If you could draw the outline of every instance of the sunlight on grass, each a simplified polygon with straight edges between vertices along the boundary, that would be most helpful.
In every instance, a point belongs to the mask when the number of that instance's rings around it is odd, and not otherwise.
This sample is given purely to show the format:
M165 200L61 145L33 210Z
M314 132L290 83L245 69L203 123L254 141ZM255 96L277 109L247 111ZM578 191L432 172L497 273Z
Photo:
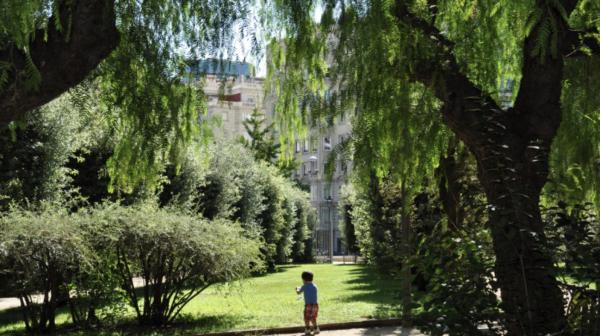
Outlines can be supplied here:
M197 318L208 316L230 316L233 322L229 326L234 329L261 328L279 326L301 325L303 304L294 292L294 288L302 283L300 277L302 270L309 269L315 273L315 283L318 287L320 308L319 319L321 323L352 321L381 316L384 312L393 308L398 287L392 280L382 279L368 268L360 265L337 265L319 264L321 265L285 266L278 273L249 280L240 285L232 285L233 289L215 288L208 290L183 310L185 315Z
M208 289L191 302L183 311L179 320L187 331L196 333L214 331L236 330L299 325L303 324L302 315L303 303L294 292L294 288L302 283L300 275L303 270L311 270L315 275L314 283L318 286L320 307L319 318L320 323L354 321L377 317L387 317L396 311L398 284L392 280L383 278L366 265L346 265L312 264L310 265L298 265L280 266L279 272L250 279L227 286L216 286ZM13 323L19 317L17 309L9 312L0 312L0 334L7 335L23 327L22 323ZM65 310L59 317L57 323L62 324L70 320ZM158 331L155 335L174 335L174 331L164 332ZM101 335L114 335L108 332Z

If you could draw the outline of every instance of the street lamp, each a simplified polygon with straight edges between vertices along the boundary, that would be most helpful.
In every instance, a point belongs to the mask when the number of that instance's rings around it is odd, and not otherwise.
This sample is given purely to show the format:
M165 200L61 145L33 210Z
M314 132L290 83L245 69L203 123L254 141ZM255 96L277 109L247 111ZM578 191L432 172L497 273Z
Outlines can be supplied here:
M333 240L334 242L333 235L333 230L332 209L332 200L331 195L327 195L326 201L328 206L329 227L329 239L330 237L329 246L329 254L330 262L333 263Z

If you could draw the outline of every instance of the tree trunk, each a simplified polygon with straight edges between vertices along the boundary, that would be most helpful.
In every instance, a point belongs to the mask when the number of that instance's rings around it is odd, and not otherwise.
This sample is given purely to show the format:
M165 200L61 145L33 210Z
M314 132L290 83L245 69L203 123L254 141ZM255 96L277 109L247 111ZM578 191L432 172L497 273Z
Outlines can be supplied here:
M451 230L458 230L462 225L465 211L461 203L461 189L460 180L461 174L464 174L464 158L460 158L461 154L458 150L458 139L453 135L449 142L447 153L440 157L440 163L438 168L438 172L440 179L438 187L440 199L448 221L448 225Z
M407 196L406 182L403 178L401 182L401 199L402 201L400 221L401 219L402 248L402 256L403 260L401 269L402 279L402 287L401 291L402 299L402 326L408 328L412 326L412 283L413 279L409 260L412 254L411 231L409 213L410 201Z
M547 59L543 61L525 56L523 68L523 77L514 108L502 109L488 96L472 84L466 76L456 69L447 75L443 91L438 91L437 95L445 97L443 115L446 123L467 146L476 158L479 178L488 201L490 225L496 257L496 275L502 295L502 303L506 318L505 324L510 335L543 335L563 332L566 326L562 294L555 277L555 271L550 252L547 247L539 206L541 191L547 180L550 147L561 121L560 101L562 80L562 59ZM530 50L533 39L527 39L526 50ZM444 88L452 88L451 92Z
M541 186L535 181L547 176L548 170L547 160L549 144L530 145L516 141L516 143L491 144L487 149L479 152L477 156L480 179L488 199L490 224L496 258L495 270L502 296L502 304L507 316L506 325L511 335L543 335L563 331L565 324L562 295L555 277L555 271L550 253L546 248L546 241L539 206Z
M10 43L3 45L4 49L0 49L0 62L6 62L12 66L6 89L0 92L0 127L23 116L29 111L45 104L79 83L103 60L116 48L119 39L114 8L114 0L108 0L86 1L59 1L60 20L64 29L59 32L54 24L55 18L50 18L47 33L42 30L37 31L28 48L33 62L42 77L37 89L30 89L26 84L27 80L24 76L27 60L27 56Z

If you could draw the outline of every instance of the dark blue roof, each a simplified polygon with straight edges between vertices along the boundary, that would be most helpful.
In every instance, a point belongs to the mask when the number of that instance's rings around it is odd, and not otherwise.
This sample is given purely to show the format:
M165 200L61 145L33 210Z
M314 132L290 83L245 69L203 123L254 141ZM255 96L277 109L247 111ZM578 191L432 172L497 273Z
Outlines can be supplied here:
M202 75L207 74L221 76L244 76L248 77L252 76L253 68L251 64L244 62L239 62L215 59L208 59L204 60L201 60L190 62L190 71L197 75Z

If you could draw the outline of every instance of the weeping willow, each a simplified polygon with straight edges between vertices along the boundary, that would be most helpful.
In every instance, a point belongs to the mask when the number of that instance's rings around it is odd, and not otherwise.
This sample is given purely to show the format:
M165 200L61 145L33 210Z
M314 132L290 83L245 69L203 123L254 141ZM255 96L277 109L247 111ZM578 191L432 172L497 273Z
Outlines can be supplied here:
M291 139L313 119L329 115L352 113L354 158L358 171L367 172L373 168L380 177L389 173L411 179L430 174L442 147L447 131L442 125L440 113L441 102L426 88L409 80L407 74L420 71L422 64L408 60L429 58L435 53L428 45L428 40L435 38L398 25L393 13L394 1L311 1L295 2L275 1L270 8L272 17L283 17L270 31L271 35L268 90L276 96L275 114L281 130L281 142L288 145L288 153L292 152ZM526 30L528 10L533 8L533 1L409 1L411 10L437 26L453 43L453 50L460 65L472 80L489 92L499 102L513 98L512 93L519 89L516 85L507 87L507 82L518 83L521 60L518 51ZM323 12L317 23L315 11Z
M576 165L584 178L593 181L597 171L596 116L599 105L596 97L591 97L597 84L597 59L600 54L600 2L586 0L324 0L320 1L275 1L271 7L274 14L286 18L274 32L272 45L277 45L270 79L280 96L276 111L282 126L301 124L321 113L336 115L349 110L353 112L354 152L359 174L373 169L379 176L390 174L400 181L414 181L427 177L439 156L447 131L442 122L463 141L476 157L481 181L490 203L490 223L496 255L496 273L500 283L508 333L516 335L563 332L565 325L562 296L554 278L551 258L542 251L543 224L539 212L540 188L545 184L549 169L558 177ZM550 148L553 154L548 168L548 155ZM584 187L593 188L594 182Z
M175 161L183 149L198 132L198 117L205 112L204 95L190 75L186 60L208 57L224 58L234 56L236 38L252 38L252 50L257 51L256 24L249 15L250 7L254 2L249 0L168 1L156 0L100 0L107 4L105 16L113 15L118 35L118 45L90 76L98 82L99 100L96 104L111 117L111 125L117 138L114 154L108 165L113 188L128 190L141 183L151 183L165 160ZM67 43L72 37L72 25L80 19L72 16L78 12L66 12L84 3L80 1L52 0L8 0L0 2L0 56L4 52L25 55L26 63L23 73L8 57L0 60L0 96L19 83L25 83L25 94L36 95L43 79L40 70L43 64L35 63L31 53L33 44L48 40L48 34L58 32ZM19 77L17 82L10 81L11 76Z
M406 167L420 167L414 170L426 175L432 170L423 168L434 164L445 130L439 123L440 102L423 88L408 83L410 74L437 70L418 60L431 58L435 51L428 47L428 41L439 37L397 25L394 16L395 1L326 0L297 2L275 1L267 9L279 24L271 27L271 61L269 65L269 88L278 98L275 111L281 129L282 143L287 143L291 154L291 139L310 119L325 113L336 115L353 111L355 162L361 172L375 169L380 177L384 172L392 172L413 178ZM508 0L502 1L486 0L436 1L415 0L403 2L418 18L434 25L447 39L458 64L469 79L502 106L512 106L519 90L521 75L523 41L538 23L541 27L533 53L541 58L557 53L557 32L559 20L552 10L556 9L574 30L588 31L587 38L599 38L600 2L589 0L576 1L577 6L568 17L560 1ZM581 201L593 201L600 206L600 199L596 196L600 183L599 111L600 103L597 93L600 83L594 74L600 73L600 63L597 57L567 59L562 96L563 121L552 148L551 167L551 180L546 193L559 193L564 197L573 197ZM585 46L576 52L591 53ZM334 88L333 95L326 88Z
M600 95L600 81L590 74L600 74L600 58L579 60L568 63L566 69L566 76L563 87L563 120L552 148L550 182L546 187L545 194L549 202L560 200L566 201L570 204L593 202L598 212L600 208L600 198L598 194L600 187Z

